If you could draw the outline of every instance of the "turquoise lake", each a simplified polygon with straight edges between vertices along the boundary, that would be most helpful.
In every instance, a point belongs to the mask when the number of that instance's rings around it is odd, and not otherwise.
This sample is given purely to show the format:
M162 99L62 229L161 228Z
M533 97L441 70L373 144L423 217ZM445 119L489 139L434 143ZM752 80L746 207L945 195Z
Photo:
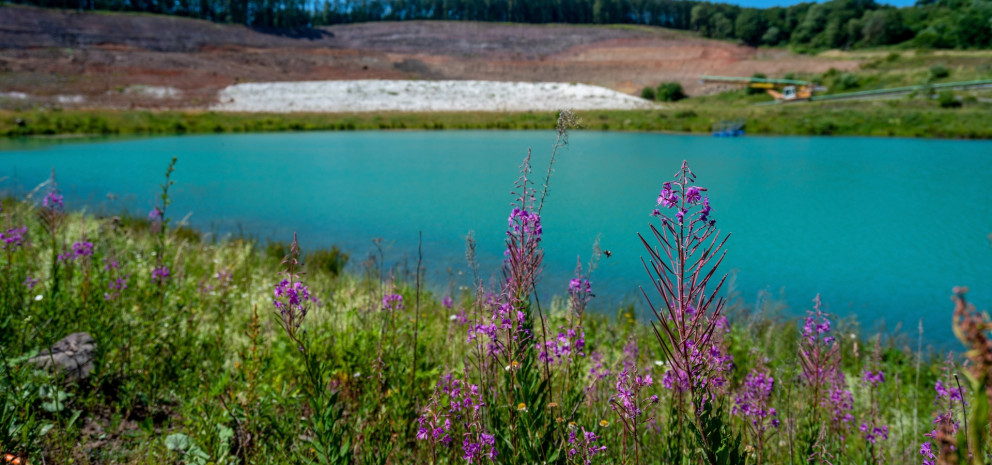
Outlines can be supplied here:
M640 262L643 248L635 233L646 233L661 184L670 179L685 158L696 173L698 185L707 187L719 229L732 233L722 269L732 274L735 294L753 304L763 290L788 303L787 316L802 315L819 292L828 311L841 316L856 314L864 329L899 325L914 338L922 318L928 343L951 344L951 287L971 286L970 298L981 309L992 309L992 142L862 138L750 137L731 139L676 135L575 132L559 154L543 214L545 271L539 286L543 294L564 294L578 257L587 262L596 237L613 256L602 260L592 278L596 307L612 313L620 301L640 301L636 288L651 285ZM115 213L124 207L143 215L153 206L169 157L178 156L170 217L219 234L242 232L263 239L290 240L297 231L304 249L337 244L351 254L353 266L368 257L372 238L383 237L387 260L415 266L418 230L423 232L424 264L435 289L442 290L450 280L465 282L464 236L474 230L484 274L495 277L502 256L512 186L528 147L533 149L534 176L543 178L555 134L549 131L521 132L452 131L248 134L52 142L4 141L0 147L0 190L21 195L45 180L54 167L68 207Z

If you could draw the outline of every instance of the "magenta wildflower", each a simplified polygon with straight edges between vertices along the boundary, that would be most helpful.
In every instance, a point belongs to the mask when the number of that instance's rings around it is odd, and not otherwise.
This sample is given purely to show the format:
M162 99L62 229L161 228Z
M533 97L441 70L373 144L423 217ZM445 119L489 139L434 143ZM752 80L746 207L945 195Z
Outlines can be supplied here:
M487 459L491 461L496 459L495 437L484 429L482 419L486 404L483 400L482 392L478 386L456 378L449 373L441 376L427 405L418 419L418 427L416 438L421 441L426 441L432 450L441 447L451 447L454 437L463 437L462 446L463 458L470 463Z
M543 349L540 342L536 343L539 354L539 361L555 364L571 363L573 354L583 358L585 355L583 351L585 345L584 332L572 329L568 329L563 332L559 332L556 337L552 338L546 342Z
M453 308L453 300L451 296L447 295L442 298L442 305L444 308L449 310Z
M44 208L51 210L62 210L64 206L63 201L63 197L54 186L54 183L52 188L49 192L44 198L42 204Z
M876 387L881 383L885 381L884 374L881 370L874 372L867 370L863 373L863 377L862 379L865 383L870 384L874 387Z
M93 247L94 247L92 242L83 241L81 242L75 242L73 245L73 252L74 258L91 257L93 253Z
M861 423L860 430L863 434L864 439L872 444L876 444L876 440L884 440L888 439L888 429L886 425L876 425L873 420L869 423Z
M163 216L162 210L156 205L149 213L147 217L148 221L152 222L156 222L161 220Z
M284 279L275 286L273 294L274 295L273 304L282 317L285 324L293 325L294 330L299 328L309 309L309 303L314 302L315 298L310 293L308 287L299 281L291 282L286 279Z
M567 442L569 448L568 453L568 458L575 463L581 463L588 465L592 463L592 458L596 455L604 452L607 450L606 446L600 446L596 444L600 437L590 431L586 431L584 427L580 431L573 426L570 430Z
M398 294L388 294L382 297L382 310L387 311L396 311L404 309L403 300L402 295Z
M731 408L731 413L742 417L749 421L753 427L762 432L769 426L778 428L779 423L776 410L768 406L774 387L774 378L762 372L753 372L746 377L739 393L735 398L735 405Z
M129 275L126 275L121 277L117 277L115 280L110 282L109 287L109 292L106 292L104 295L105 300L110 301L115 300L120 297L122 291L128 287L127 282Z
M774 378L761 371L754 371L748 375L735 398L731 413L742 418L747 426L747 431L753 440L760 464L766 442L772 432L771 428L777 428L780 424L775 407L770 406L771 399L774 388Z
M12 250L23 246L25 239L25 235L27 232L27 227L25 226L20 227L10 228L3 232L0 232L0 249L8 249Z
M854 405L853 395L851 391L839 387L835 387L830 390L827 398L825 402L825 406L830 413L831 419L831 431L844 441L845 437L844 432L849 430L854 420L852 413Z
M818 294L813 300L814 306L813 311L807 311L799 342L799 359L801 371L801 378L810 389L811 405L824 407L832 413L832 432L843 440L845 431L850 428L850 422L854 420L849 413L853 405L853 400L848 401L852 394L846 390L845 381L839 370L840 356L840 348L831 334L831 324L827 314L821 310L822 303ZM813 414L818 418L820 413L818 409Z
M701 199L700 189L696 186L692 186L687 189L685 193L686 201L691 204L697 204Z
M665 182L657 200L657 205L666 207L670 209L676 206L679 201L679 196L676 192L672 190L672 182Z
M935 385L936 396L935 403L946 397L952 402L963 402L962 392L962 388L947 388L943 385L942 381L938 379Z
M25 286L28 290L32 290L38 284L39 280L36 278L29 276L23 281L22 285Z
M154 268L152 275L152 282L161 285L165 284L170 277L170 271L168 267L164 265Z

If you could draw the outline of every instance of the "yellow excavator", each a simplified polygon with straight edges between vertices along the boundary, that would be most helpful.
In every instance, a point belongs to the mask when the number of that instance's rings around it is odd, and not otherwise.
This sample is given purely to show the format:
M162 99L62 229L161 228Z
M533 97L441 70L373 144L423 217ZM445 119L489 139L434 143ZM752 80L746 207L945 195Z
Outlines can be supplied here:
M814 85L807 81L788 79L776 79L753 77L732 77L703 75L700 81L704 83L720 83L736 85L741 85L752 88L763 89L776 100L785 102L806 101L812 98L815 91L819 92L826 91L825 87Z

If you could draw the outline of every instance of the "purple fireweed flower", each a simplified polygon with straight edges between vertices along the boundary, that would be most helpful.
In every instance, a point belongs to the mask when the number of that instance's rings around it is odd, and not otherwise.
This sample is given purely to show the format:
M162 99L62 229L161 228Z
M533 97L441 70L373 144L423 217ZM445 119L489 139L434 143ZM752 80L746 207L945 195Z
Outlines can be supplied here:
M118 277L109 283L109 292L106 292L104 295L105 300L110 301L115 300L120 297L122 291L128 287L127 282L129 275L124 275L126 276Z
M962 389L960 388L946 388L941 380L937 379L935 386L936 395L935 403L946 397L952 402L963 402Z
M703 201L703 205L700 211L699 219L703 222L707 222L711 209L708 196Z
M536 193L529 178L530 168L530 155L528 154L521 165L521 175L515 183L513 193L516 197L509 217L503 266L504 286L499 295L503 301L516 309L522 309L524 301L531 292L540 270L543 259L543 251L540 246L543 234L540 217L534 206Z
M752 372L747 377L738 394L735 398L735 404L730 412L747 420L758 434L762 434L769 426L777 428L779 424L776 410L769 406L774 387L774 378L762 372Z
M610 376L610 370L604 366L602 353L594 351L590 354L591 366L589 373L589 379L593 381L597 381Z
M679 196L676 192L672 190L672 182L665 182L657 200L657 205L665 207L670 209L676 206L679 201Z
M821 390L821 386L826 386L836 378L838 378L840 358L839 347L831 334L831 324L827 314L821 310L822 303L818 294L813 300L815 310L807 312L799 342L799 357L802 380L812 388L813 395L821 395L827 391ZM813 399L814 403L824 402L822 397L817 399Z
M64 206L63 201L63 197L54 186L44 198L42 204L44 208L51 210L62 210Z
M453 308L453 300L451 296L446 295L442 298L442 302L441 302L443 307L449 310Z
M119 269L119 262L116 258L108 257L103 259L104 266L104 270L108 272L112 270Z
M851 391L836 387L830 390L824 405L831 416L831 431L836 434L842 441L845 439L843 432L849 430L854 420L852 413L854 405L853 395Z
M478 386L456 378L451 373L441 376L435 386L434 391L418 420L417 440L427 442L432 450L438 447L450 447L453 443L453 437L463 437L462 446L463 458L471 463L485 459L496 460L495 436L484 428L482 419L486 405L483 399L482 391Z
M36 278L29 276L23 281L22 285L26 287L28 290L32 290L38 283L40 281Z
M880 370L876 372L873 372L867 369L863 374L862 380L867 384L871 384L873 387L877 387L881 383L885 381L884 377L884 373Z
M585 345L584 332L572 329L568 329L563 332L559 332L556 337L552 338L545 343L545 347L543 349L540 342L536 343L540 361L554 364L571 363L573 354L583 358L585 355L583 351Z
M148 221L152 222L156 222L162 220L163 213L161 209L157 206L150 210L150 211L147 217Z
M152 275L152 282L159 285L164 285L169 278L171 273L168 267L164 265L154 268Z
M25 239L24 237L27 232L27 226L23 226L21 227L10 228L0 233L0 249L7 249L12 250L23 246Z
M310 293L308 287L299 281L294 282L284 279L275 286L273 294L274 296L273 305L283 318L283 321L293 325L294 330L299 328L309 309L309 303L314 302L315 298Z
M403 300L402 295L398 294L388 294L382 297L382 310L387 311L396 311L404 309Z
M584 274L581 260L577 258L577 263L574 276L569 283L567 292L569 297L570 321L573 325L580 325L586 308L588 304L595 296L592 291L590 279L590 275L595 266L595 261L590 261L588 266L589 272Z
M618 375L615 385L616 392L611 403L611 407L625 422L625 424L635 424L637 420L644 412L642 408L642 401L639 394L641 390L649 386L653 385L653 379L649 373L639 377L636 367L632 372L624 367ZM655 396L651 396L650 402L654 402Z
M83 242L75 242L73 245L73 253L76 258L91 257L93 253L93 242L81 241Z
M861 431L865 441L875 444L877 440L888 440L888 429L886 425L876 425L873 420L869 423L862 423L859 429Z
M567 453L571 462L576 463L582 463L589 465L592 463L592 458L596 455L606 451L606 446L597 446L596 443L599 439L597 435L590 431L586 431L583 426L580 431L575 427L571 427L567 442L569 449Z
M697 186L692 186L687 189L685 193L686 202L693 204L700 202L701 198L700 190Z
M587 279L575 278L570 281L568 289L569 294L580 292L591 293L591 284Z

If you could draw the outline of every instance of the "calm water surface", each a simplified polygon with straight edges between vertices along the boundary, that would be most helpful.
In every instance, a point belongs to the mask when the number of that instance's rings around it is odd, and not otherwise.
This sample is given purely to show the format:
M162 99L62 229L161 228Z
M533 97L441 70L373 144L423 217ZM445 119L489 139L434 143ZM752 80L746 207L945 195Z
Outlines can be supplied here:
M866 328L883 322L890 330L900 323L913 335L921 318L929 341L942 346L951 339L949 293L953 285L969 285L980 308L992 308L992 148L991 142L850 138L750 137L734 140L692 136L579 132L560 153L543 217L546 273L540 287L547 293L563 293L579 255L586 261L596 237L613 256L603 260L592 281L601 307L611 307L623 299L635 300L637 286L649 284L639 259L643 252L635 233L647 231L658 190L686 158L711 197L714 217L723 231L732 233L723 270L734 273L734 287L741 298L753 302L762 290L786 300L791 316L804 312L818 292L831 313L856 315ZM5 142L0 148L0 189L26 191L44 180L54 166L70 206L115 211L123 206L144 213L152 207L169 157L179 156L170 217L189 216L192 225L221 234L239 230L257 237L288 240L296 230L305 248L339 244L358 262L370 251L370 238L381 237L390 245L386 259L416 261L417 231L423 231L425 263L438 288L464 270L464 235L475 230L483 270L496 270L502 253L512 185L527 148L534 148L535 174L543 174L553 140L552 132L361 132L195 136L78 142ZM120 199L109 203L107 193Z

